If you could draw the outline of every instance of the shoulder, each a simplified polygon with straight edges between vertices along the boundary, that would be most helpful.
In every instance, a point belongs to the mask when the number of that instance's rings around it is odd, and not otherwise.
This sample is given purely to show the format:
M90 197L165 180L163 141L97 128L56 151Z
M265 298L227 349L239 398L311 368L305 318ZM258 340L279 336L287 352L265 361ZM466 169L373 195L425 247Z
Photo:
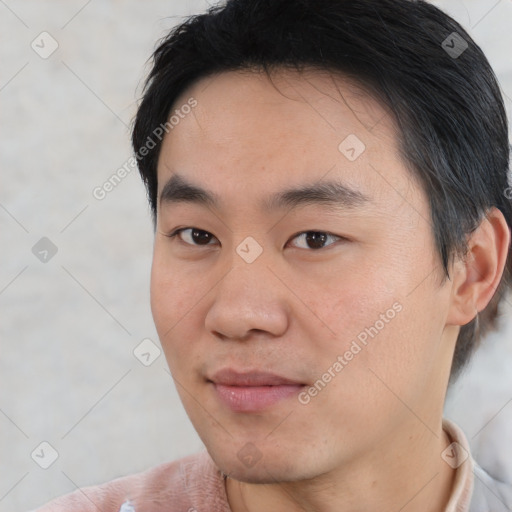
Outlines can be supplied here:
M503 482L497 478L496 479L474 461L474 482L473 493L471 503L470 512L479 512L491 510L494 512L509 512L512 508L512 483Z
M149 512L194 512L200 510L211 510L217 512L229 512L225 490L223 476L207 452L205 451L178 460L158 465L142 472L122 477L100 485L84 487L55 499L31 512L67 512L77 510L84 512Z
M452 450L456 457L463 457L458 465L456 480L451 502L447 510L475 512L510 512L512 508L512 483L507 481L499 473L505 474L505 471L490 472L478 464L471 454L469 444L463 431L458 425L444 418L443 426L453 441L459 444L459 448Z

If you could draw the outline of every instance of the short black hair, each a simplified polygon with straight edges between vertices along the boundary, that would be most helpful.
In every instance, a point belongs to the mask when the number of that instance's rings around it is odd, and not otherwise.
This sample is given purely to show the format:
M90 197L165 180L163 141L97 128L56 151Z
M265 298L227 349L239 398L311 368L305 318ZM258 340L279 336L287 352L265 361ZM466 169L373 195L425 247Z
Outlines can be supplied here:
M495 206L502 212L510 229L512 222L512 209L508 179L509 153L507 118L497 79L482 50L458 23L438 8L421 0L228 0L209 9L206 13L189 17L160 41L152 57L152 68L143 88L143 96L134 120L132 142L141 175L146 187L154 224L157 212L157 166L162 138L154 137L155 128L166 125L178 96L199 79L227 71L246 70L264 71L268 75L283 68L328 70L354 79L368 90L391 111L397 126L402 159L428 195L436 247L443 265L443 279L449 278L449 262L456 256L464 257L468 252L467 238L479 225L490 208ZM450 378L451 383L466 364L482 336L497 327L498 307L510 287L512 273L510 249L500 284L488 305L476 319L461 327L454 353ZM140 149L148 145L149 139L154 143L142 157Z

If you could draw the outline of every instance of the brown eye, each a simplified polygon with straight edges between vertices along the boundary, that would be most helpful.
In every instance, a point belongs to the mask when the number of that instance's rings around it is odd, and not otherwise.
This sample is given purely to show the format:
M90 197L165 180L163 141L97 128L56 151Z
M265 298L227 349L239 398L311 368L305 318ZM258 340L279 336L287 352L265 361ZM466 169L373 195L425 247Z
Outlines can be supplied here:
M212 234L206 231L196 228L182 228L177 230L168 237L172 237L170 238L177 236L185 243L192 246L196 245L201 246L210 245L211 240L215 238Z
M298 248L317 250L322 249L331 245L337 240L343 239L343 237L320 231L307 231L298 234L292 239L298 239L303 241L307 245ZM203 246L212 245L212 241L216 238L211 233L197 228L182 228L176 230L167 237L172 238L178 236L181 241L186 244L192 246ZM330 239L332 242L327 244Z
M313 249L317 250L326 247L325 242L330 239L339 239L343 238L329 233L318 231L308 231L301 233L293 238L301 239L308 245L305 247L301 247L299 248ZM327 245L333 245L332 244Z

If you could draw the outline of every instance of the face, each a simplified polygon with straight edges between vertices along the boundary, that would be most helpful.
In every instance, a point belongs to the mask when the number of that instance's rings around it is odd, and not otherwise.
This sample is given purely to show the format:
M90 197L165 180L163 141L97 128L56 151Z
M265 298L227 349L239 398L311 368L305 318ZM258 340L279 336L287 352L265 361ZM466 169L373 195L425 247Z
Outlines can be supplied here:
M359 460L372 460L400 432L409 439L426 434L426 425L434 425L441 414L455 336L445 325L451 290L440 283L441 267L434 245L427 198L399 157L395 128L390 117L379 103L343 78L315 72L280 71L271 81L262 73L227 72L201 80L187 90L175 104L178 119L164 139L158 163L158 209L151 282L151 306L158 334L187 414L217 465L227 474L247 482L288 481L311 478Z

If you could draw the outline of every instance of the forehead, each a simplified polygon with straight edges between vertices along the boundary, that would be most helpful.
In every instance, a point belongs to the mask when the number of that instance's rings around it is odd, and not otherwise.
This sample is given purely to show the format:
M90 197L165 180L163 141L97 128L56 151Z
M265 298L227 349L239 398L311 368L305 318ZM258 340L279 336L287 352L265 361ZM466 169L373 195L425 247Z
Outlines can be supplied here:
M324 70L307 69L301 72L287 69L277 69L268 75L261 71L251 70L241 70L222 72L201 79L183 92L175 101L173 111L178 110L192 97L197 98L197 106L193 109L191 117L195 120L197 135L202 131L202 135L211 137L227 137L231 128L231 135L240 136L259 128L261 134L273 135L284 127L293 133L305 132L314 140L314 131L331 131L335 140L351 131L371 143L370 137L384 139L388 146L396 146L396 128L389 110L375 98L360 84L345 76ZM192 122L179 123L187 124L189 129L193 129ZM172 132L184 132L176 126ZM217 131L222 127L222 132Z
M181 94L174 104L172 113L178 114L180 119L163 139L158 168L159 196L173 174L189 177L192 182L201 183L219 198L241 196L258 199L260 205L272 190L288 188L292 185L310 184L328 178L340 181L367 196L388 201L390 193L397 200L410 189L410 175L400 157L395 124L386 108L354 82L327 72L281 70L270 77L259 71L229 71L201 79ZM180 107L195 100L195 106L180 113Z

